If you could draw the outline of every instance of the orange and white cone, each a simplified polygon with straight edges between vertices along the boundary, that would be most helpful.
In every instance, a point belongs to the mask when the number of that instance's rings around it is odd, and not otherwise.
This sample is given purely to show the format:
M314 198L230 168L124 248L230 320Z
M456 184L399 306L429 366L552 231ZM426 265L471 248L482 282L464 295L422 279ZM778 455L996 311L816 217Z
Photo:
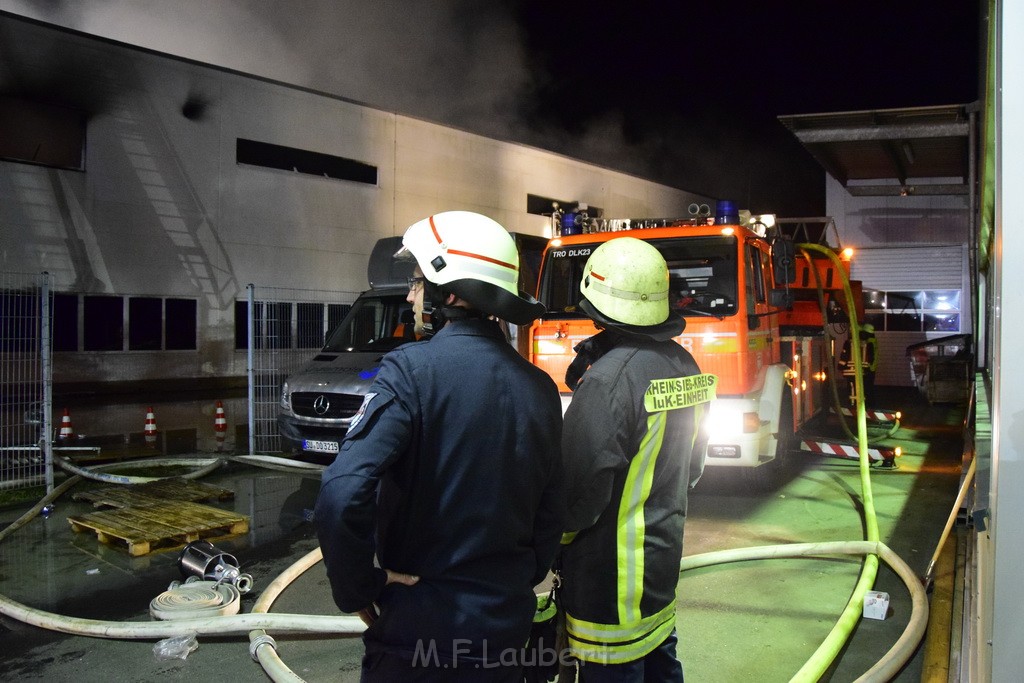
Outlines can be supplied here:
M226 436L227 425L225 412L221 401L217 401L216 405L214 426L217 449L219 451L223 450Z
M154 412L152 407L148 407L145 420L144 433L144 438L147 445L155 445L157 438L157 429Z
M59 434L59 439L64 440L72 438L74 436L74 432L68 409L66 407L63 412Z

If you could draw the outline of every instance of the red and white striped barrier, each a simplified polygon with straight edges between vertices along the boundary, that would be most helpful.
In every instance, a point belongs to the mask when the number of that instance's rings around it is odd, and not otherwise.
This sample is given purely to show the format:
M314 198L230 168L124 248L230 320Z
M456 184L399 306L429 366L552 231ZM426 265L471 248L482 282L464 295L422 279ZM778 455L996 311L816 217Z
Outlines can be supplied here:
M866 407L866 419L879 422L897 422L901 417L901 411L875 410ZM841 414L847 417L855 417L855 413L850 409L842 406L840 409Z
M855 460L859 460L859 448L845 443L808 440L802 440L800 448L802 450L825 455ZM875 447L867 449L868 458L873 462L886 461L891 463L899 454L898 449L880 448Z

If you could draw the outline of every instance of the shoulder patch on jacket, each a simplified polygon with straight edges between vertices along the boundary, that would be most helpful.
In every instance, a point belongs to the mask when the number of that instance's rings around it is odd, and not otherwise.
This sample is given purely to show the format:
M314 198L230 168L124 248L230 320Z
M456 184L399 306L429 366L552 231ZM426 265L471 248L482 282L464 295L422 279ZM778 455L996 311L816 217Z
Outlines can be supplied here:
M717 377L712 374L700 374L692 376L652 380L644 396L644 406L647 412L659 412L689 407L712 401L716 396Z
M371 417L385 406L391 401L392 397L389 393L379 392L371 392L366 394L361 405L353 417L346 432L346 436L355 436L359 434L361 424L373 422L365 418Z

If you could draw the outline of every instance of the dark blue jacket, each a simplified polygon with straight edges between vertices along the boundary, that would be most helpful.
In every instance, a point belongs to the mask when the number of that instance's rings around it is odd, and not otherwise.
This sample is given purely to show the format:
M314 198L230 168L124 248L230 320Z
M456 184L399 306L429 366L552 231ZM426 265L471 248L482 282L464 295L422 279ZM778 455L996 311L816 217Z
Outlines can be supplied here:
M545 577L558 547L564 513L560 453L561 407L556 387L547 375L523 359L507 342L496 322L470 319L450 322L427 343L406 344L387 355L335 462L325 471L314 517L335 602L342 611L355 612L377 601L382 615L364 635L367 651L385 651L411 658L435 649L436 660L495 661L503 650L525 645L536 605L533 587ZM385 573L373 565L376 554L380 567L421 577L415 586L385 585Z

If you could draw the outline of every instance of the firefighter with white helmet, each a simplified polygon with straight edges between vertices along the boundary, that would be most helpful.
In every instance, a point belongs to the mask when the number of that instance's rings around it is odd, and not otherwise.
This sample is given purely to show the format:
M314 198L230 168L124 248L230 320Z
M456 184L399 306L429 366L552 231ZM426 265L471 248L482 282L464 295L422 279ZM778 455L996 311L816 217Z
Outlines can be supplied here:
M602 331L577 347L578 355L565 380L575 393L564 417L563 442L567 488L567 530L558 562L562 577L561 594L570 649L579 661L580 681L683 680L682 667L676 656L675 599L688 491L702 474L706 442L702 417L715 382L713 376L702 374L692 356L672 339L683 331L686 321L668 308L669 274L665 260L654 246L636 238L614 238L596 248L585 265L580 287L583 297L580 306Z
M537 603L533 588L545 578L558 547L564 513L560 453L561 405L554 381L515 352L494 317L523 325L541 314L543 306L517 290L519 260L513 239L499 223L479 214L459 211L435 214L407 229L399 256L416 259L409 295L421 325L432 335L427 343L410 343L388 353L333 462L324 473L314 515L334 600L343 612L358 612L367 624L362 681L428 680L503 681L520 679L518 652L527 640Z
M424 278L426 291L422 310L417 317L417 331L429 334L438 330L451 317L465 317L468 311L489 315L519 325L532 321L544 312L544 307L530 295L518 290L519 270L519 256L514 240L502 226L486 216L466 211L450 211L426 218L412 225L403 236L403 247L395 257L415 259L418 272L416 276ZM453 294L464 302L459 306L449 305L446 300L448 294Z

